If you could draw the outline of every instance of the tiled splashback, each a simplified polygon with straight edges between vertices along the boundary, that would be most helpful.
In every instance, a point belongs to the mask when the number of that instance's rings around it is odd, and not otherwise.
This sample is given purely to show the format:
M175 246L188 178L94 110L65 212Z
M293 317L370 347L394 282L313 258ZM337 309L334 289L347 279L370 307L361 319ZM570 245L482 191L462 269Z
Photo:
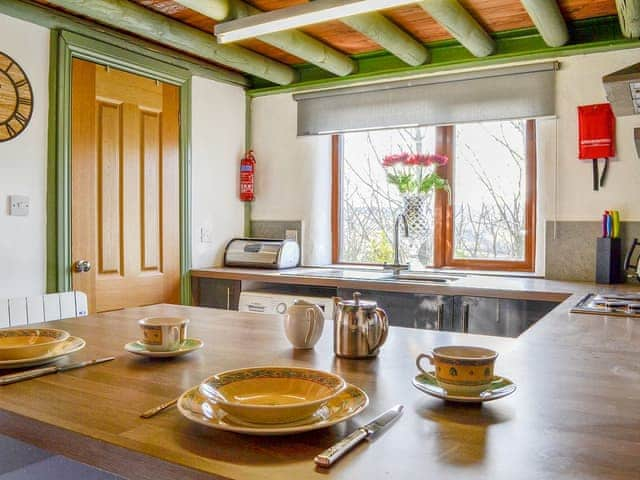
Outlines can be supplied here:
M550 279L580 281L595 281L596 250L596 239L602 234L600 222L572 221L558 221L556 227L556 238L554 238L554 224L551 220L546 225L546 239L545 250L546 254L545 277ZM622 222L620 235L622 239L622 257L624 258L633 238L640 238L640 222Z
M298 243L301 243L302 235L302 221L257 220L251 220L251 236L256 238L275 239L285 239L287 230L293 230L297 231Z

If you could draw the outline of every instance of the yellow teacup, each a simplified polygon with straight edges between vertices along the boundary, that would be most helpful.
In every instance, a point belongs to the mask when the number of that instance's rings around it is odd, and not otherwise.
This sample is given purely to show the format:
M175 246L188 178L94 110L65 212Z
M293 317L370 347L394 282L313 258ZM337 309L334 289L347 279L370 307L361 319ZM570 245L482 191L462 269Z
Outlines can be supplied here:
M139 341L150 351L155 351L166 352L178 350L186 338L187 326L190 319L174 317L152 317L142 319L138 322L142 332L142 339Z
M492 382L494 378L494 369L495 361L498 355L495 351L486 348L465 346L443 346L434 348L431 354L420 354L416 360L417 368L426 375L434 375L422 368L421 361L426 358L435 368L435 376L440 386L450 394L475 395L485 390Z

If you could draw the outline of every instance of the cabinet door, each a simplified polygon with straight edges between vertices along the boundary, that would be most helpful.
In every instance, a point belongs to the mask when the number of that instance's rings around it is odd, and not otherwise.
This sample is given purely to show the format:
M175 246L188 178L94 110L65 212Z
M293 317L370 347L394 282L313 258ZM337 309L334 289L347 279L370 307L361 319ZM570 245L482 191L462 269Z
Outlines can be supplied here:
M194 305L199 306L229 310L238 310L239 298L241 287L241 282L235 280L200 278L192 278L192 285L193 301Z
M450 330L453 328L452 318L453 308L453 298L449 296L402 293L365 290L357 290L361 293L363 299L376 301L379 307L385 310L389 318L390 325L410 328ZM345 298L351 298L356 290L341 288L338 292L338 296Z
M464 296L456 296L454 302L454 327L456 331L478 334L508 337L517 337L558 304L553 302L491 298Z

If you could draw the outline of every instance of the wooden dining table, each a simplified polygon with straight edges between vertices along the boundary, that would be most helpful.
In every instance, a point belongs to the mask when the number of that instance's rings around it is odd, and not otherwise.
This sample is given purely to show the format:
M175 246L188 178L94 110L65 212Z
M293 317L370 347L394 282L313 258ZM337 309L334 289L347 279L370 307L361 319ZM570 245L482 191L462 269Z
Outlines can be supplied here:
M313 350L294 350L284 335L281 316L159 304L49 323L87 340L86 348L60 363L115 355L115 361L0 387L0 433L132 479L304 479L308 478L371 479L640 479L640 326L629 319L570 314L561 307L516 339L392 327L378 358L364 360L335 358L332 345L332 322L326 322L322 338ZM261 365L305 366L335 372L367 392L371 404L356 417L332 427L296 435L259 437L216 430L188 421L175 407L146 420L139 413L173 398L214 373L229 369ZM412 385L417 354L448 343L484 346L500 352L495 372L513 380L519 386L514 395L481 405L447 403L416 390ZM122 346L140 336L137 320L149 316L178 316L190 318L189 336L205 341L202 349L174 359L153 359L129 354ZM405 406L403 417L374 441L360 444L328 470L315 466L313 456L397 403Z

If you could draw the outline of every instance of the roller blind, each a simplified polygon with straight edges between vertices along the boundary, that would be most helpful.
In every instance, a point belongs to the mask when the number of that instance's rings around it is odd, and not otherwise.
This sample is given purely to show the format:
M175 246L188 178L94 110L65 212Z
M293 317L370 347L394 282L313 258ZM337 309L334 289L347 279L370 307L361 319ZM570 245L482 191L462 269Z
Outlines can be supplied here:
M555 72L558 67L557 61L537 64L488 70L478 72L453 74L408 80L298 94L293 97L298 103L298 136L388 128L413 125L419 126L438 125L524 118L534 118L555 115Z

